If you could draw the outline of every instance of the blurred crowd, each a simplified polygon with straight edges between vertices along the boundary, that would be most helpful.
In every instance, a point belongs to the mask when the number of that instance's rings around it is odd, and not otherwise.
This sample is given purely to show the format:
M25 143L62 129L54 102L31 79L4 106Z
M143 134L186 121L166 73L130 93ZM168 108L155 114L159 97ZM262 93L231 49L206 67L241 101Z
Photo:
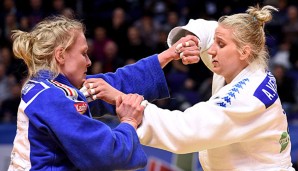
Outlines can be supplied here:
M225 2L217 0L113 0L30 0L1 0L0 13L0 122L16 122L16 118L22 84L26 77L26 68L22 61L14 57L12 52L11 31L17 29L28 31L38 22L47 16L56 15L63 15L81 20L86 24L87 31L86 35L89 46L89 54L92 64L89 70L89 74L112 72L122 66L133 63L138 60L152 54L159 53L168 48L166 41L169 32L173 27L184 25L191 19L203 18L212 20L216 20L221 16L245 11L248 7L257 3L264 5L268 4L277 7L280 11L274 13L273 21L266 25L267 43L270 56L270 69L276 78L278 92L290 123L297 123L298 119L298 0L225 0ZM164 70L168 83L171 95L170 99L159 100L154 102L159 106L173 110L176 109L183 110L199 101L208 100L211 95L212 73L201 63L185 66L179 61L172 61Z

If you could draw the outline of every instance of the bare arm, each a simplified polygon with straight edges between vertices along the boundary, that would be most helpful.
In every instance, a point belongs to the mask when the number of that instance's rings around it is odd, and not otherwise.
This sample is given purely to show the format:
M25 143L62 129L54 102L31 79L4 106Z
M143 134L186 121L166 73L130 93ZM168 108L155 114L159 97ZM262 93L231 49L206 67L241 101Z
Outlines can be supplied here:
M182 62L185 64L190 64L199 62L200 58L199 57L198 38L197 37L192 35L188 35L188 36L183 37L172 46L158 55L158 57L161 67L164 68L167 64L173 60L177 60L182 59ZM177 49L178 48L176 48L180 43L181 47ZM179 50L179 51L176 50L180 49ZM182 52L182 56L181 54Z
M92 100L101 99L107 102L108 103L115 105L116 104L116 100L118 96L124 95L124 93L116 89L109 84L104 80L101 78L90 78L85 81L84 86L87 89L83 90L84 97L90 98L91 102ZM82 92L82 89L81 90Z

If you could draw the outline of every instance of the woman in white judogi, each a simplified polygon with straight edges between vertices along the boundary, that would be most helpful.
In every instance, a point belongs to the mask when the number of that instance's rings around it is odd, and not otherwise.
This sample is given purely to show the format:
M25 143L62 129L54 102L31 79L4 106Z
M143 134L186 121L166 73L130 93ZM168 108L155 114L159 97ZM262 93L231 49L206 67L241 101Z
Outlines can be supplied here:
M290 154L291 146L286 115L283 109L277 93L275 78L268 70L267 62L268 56L265 44L264 24L272 19L271 10L277 10L270 6L260 7L251 7L244 13L221 17L218 22L199 19L190 21L186 26L174 28L169 34L168 43L171 47L187 31L199 37L200 56L203 61L214 73L212 96L207 102L200 102L182 112L177 110L172 111L159 108L153 104L148 104L145 110L143 121L137 132L142 144L180 154L186 153L199 152L200 162L204 170L245 171L257 170L268 171L293 171ZM177 46L177 50L184 62L188 60L183 56L183 46Z

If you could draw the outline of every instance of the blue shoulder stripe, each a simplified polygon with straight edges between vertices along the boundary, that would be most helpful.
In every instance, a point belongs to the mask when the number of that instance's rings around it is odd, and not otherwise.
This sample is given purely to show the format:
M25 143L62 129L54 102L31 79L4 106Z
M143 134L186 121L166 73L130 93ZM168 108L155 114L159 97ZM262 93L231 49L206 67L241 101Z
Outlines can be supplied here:
M267 108L269 107L277 100L278 96L277 92L276 81L273 75L269 72L268 73L268 74L263 81L259 86L254 93L254 96L260 100L266 107Z

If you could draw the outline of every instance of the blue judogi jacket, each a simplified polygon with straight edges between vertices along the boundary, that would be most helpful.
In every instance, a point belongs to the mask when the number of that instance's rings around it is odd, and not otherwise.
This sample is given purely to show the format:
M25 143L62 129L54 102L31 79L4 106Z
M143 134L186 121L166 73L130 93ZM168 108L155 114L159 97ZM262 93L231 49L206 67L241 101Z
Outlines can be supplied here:
M86 99L83 94L68 81L62 74L52 80L52 72L43 70L38 73L38 76L30 79L24 86L22 90L22 96L18 112L17 127L17 131L11 156L11 163L8 170L51 170L55 171L84 170L102 170L106 171L111 170L137 169L145 166L147 162L146 155L143 150L135 130L132 126L126 123L120 123L116 128L112 129L103 122L93 119ZM126 93L137 93L143 95L147 100L151 101L155 99L168 97L169 95L165 78L156 55L143 59L136 63L119 69L114 73L99 74L90 76L87 78L102 78L117 89ZM99 106L113 112L115 107L100 100L96 100L89 105L96 109L100 110Z

